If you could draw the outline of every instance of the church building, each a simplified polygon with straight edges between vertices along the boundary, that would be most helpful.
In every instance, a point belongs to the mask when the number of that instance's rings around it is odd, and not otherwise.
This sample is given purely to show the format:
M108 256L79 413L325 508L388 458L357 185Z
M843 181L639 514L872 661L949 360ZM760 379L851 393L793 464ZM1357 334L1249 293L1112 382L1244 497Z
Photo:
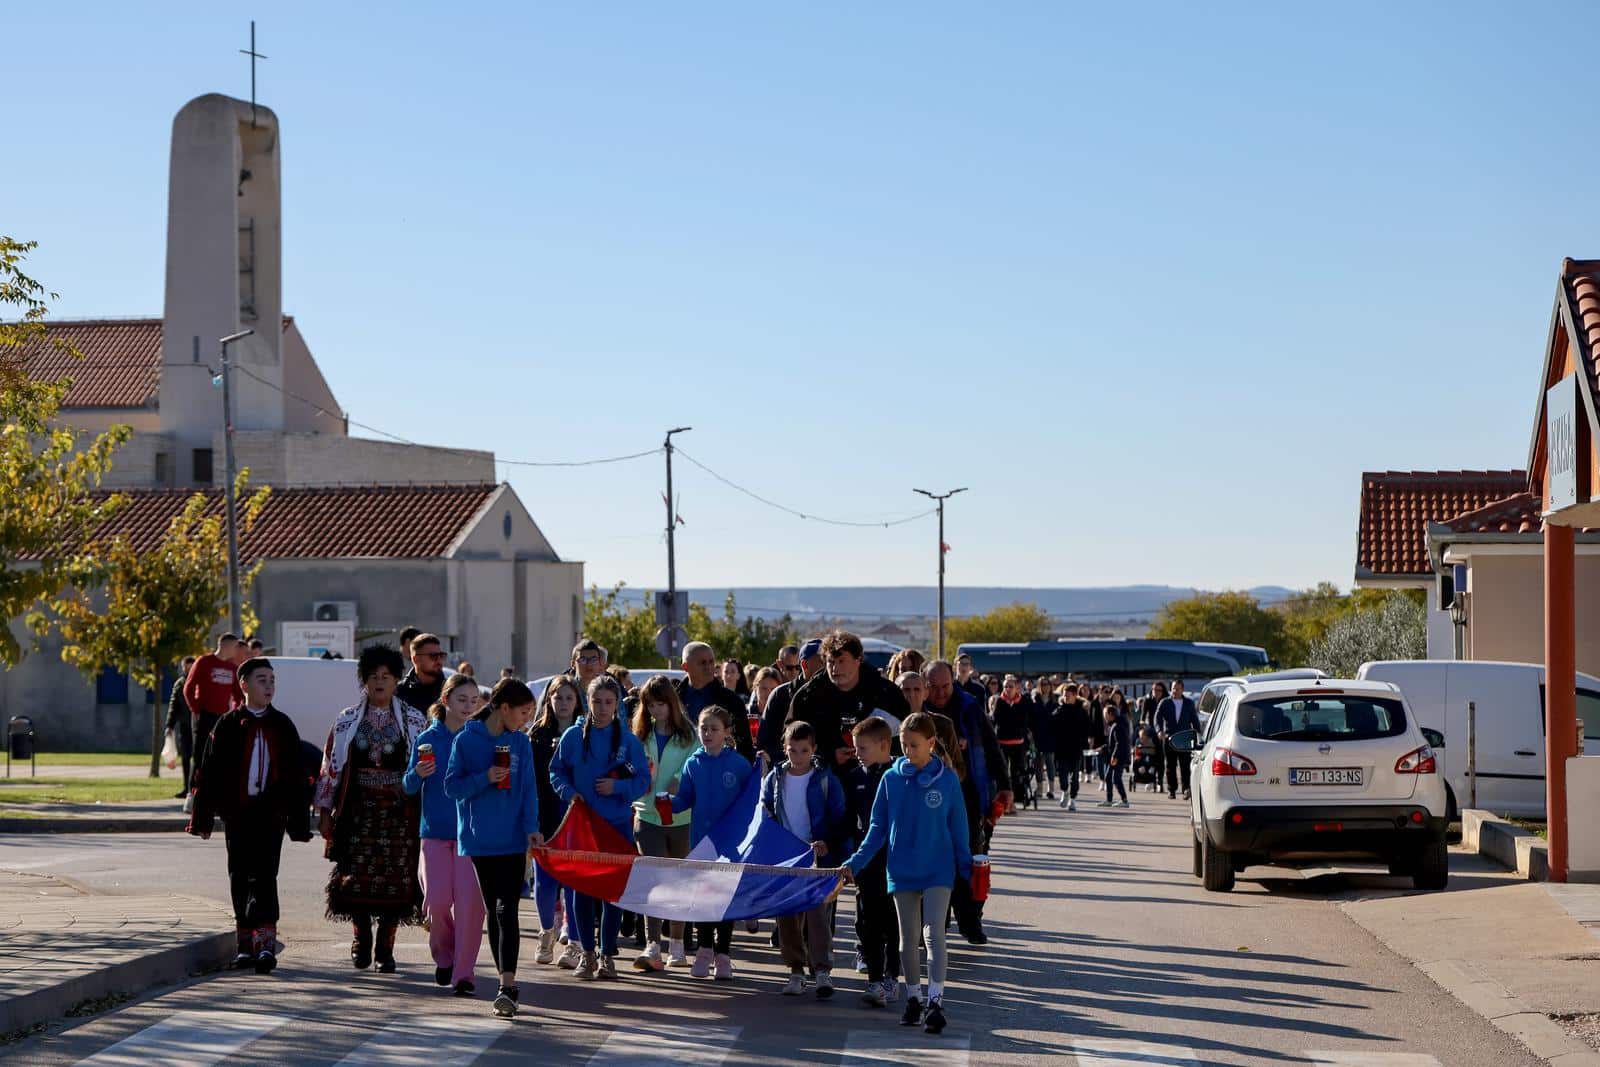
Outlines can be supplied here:
M43 345L27 353L27 372L35 378L74 378L59 421L87 434L126 424L134 435L117 453L105 485L127 496L128 503L100 534L126 536L139 548L158 544L168 522L196 490L208 491L220 511L225 455L223 402L213 378L220 367L219 339L247 330L254 332L229 346L236 465L273 492L254 529L240 540L242 564L264 563L249 596L261 620L260 636L271 652L296 652L309 624L323 622L352 639L350 651L412 625L439 634L454 660L470 658L486 678L509 666L525 677L561 669L582 622L583 564L561 559L510 486L496 481L493 453L350 436L345 417L296 322L283 311L279 123L268 108L213 93L188 102L174 119L170 163L164 312L161 318L51 321L50 333L70 340L85 358L74 361ZM136 749L150 743L149 695L110 669L94 685L62 661L52 640L0 678L0 715L31 714L45 749Z

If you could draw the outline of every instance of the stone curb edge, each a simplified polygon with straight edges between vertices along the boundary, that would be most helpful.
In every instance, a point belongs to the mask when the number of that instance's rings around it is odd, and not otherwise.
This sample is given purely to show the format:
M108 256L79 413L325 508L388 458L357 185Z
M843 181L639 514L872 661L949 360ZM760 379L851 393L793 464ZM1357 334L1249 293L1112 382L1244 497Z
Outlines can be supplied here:
M236 934L230 930L196 938L162 951L148 954L65 981L48 988L0 1002L0 1034L10 1033L53 1021L83 1001L114 995L136 995L152 987L218 968L231 960L236 950Z
M184 832L187 820L170 818L115 818L100 820L81 817L35 818L18 819L0 817L0 834L130 833Z
M1470 1009L1519 1041L1533 1053L1558 1067L1600 1067L1600 1054L1569 1035L1556 1023L1541 1012L1534 1011L1496 983L1488 980L1462 960L1440 960L1416 965L1431 980Z

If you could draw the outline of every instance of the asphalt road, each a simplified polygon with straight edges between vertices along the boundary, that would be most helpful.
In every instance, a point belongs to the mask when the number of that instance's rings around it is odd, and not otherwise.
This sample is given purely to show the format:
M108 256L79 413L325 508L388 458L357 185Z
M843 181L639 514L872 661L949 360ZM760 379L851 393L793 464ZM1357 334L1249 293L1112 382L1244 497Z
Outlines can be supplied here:
M1542 1062L1446 994L1343 915L1340 900L1405 891L1409 883L1371 874L1332 874L1305 881L1292 872L1252 869L1231 895L1206 894L1191 875L1185 804L1138 793L1130 810L1064 812L1052 806L1005 820L996 836L988 947L976 950L956 940L947 995L950 1029L939 1039L897 1025L898 1012L870 1010L858 1002L861 979L850 970L848 906L841 907L838 948L841 991L831 1002L780 997L781 969L764 936L736 935L737 980L731 987L692 980L684 971L581 985L566 972L533 965L529 941L522 970L523 1014L509 1024L489 1018L488 989L475 1001L454 1000L435 987L422 933L403 931L398 975L352 972L346 956L349 936L321 918L325 865L316 846L292 846L283 873L286 954L273 977L221 973L162 990L72 1027L0 1050L8 1064L213 1063L221 1053L242 1064L506 1064L532 1054L549 1063L800 1064L1079 1064L1343 1064L1379 1067L1516 1067ZM0 837L0 868L57 872L101 890L131 892L167 887L226 900L222 845L176 835L106 836Z

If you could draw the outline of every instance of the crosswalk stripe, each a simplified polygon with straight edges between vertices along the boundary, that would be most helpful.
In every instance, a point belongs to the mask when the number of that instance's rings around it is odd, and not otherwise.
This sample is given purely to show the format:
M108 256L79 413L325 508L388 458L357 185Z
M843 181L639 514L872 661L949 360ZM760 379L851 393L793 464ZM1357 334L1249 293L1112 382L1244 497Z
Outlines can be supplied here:
M196 1010L179 1012L79 1062L79 1067L147 1067L154 1062L169 1067L209 1067L224 1060L252 1041L290 1021L290 1017L239 1011Z
M336 1067L393 1067L421 1063L434 1067L468 1067L508 1029L509 1020L487 1016L467 1016L454 1015L446 1017L402 1018L386 1023L384 1029L341 1059Z
M848 1032L846 1045L840 1059L841 1067L865 1067L869 1064L895 1064L907 1067L967 1067L970 1061L970 1037L947 1034L934 1038L924 1035L920 1029L894 1029L852 1030Z
M743 1029L739 1027L703 1027L663 1026L652 1023L646 1027L631 1027L613 1032L588 1061L590 1067L609 1067L614 1064L629 1067L720 1067Z
M1127 1064L1149 1064L1182 1067L1200 1062L1190 1047L1136 1040L1106 1039L1102 1040L1075 1040L1072 1049L1080 1067L1120 1067Z
M1442 1067L1441 1062L1433 1056L1423 1053L1363 1051L1310 1051L1306 1053L1311 1063L1320 1067Z

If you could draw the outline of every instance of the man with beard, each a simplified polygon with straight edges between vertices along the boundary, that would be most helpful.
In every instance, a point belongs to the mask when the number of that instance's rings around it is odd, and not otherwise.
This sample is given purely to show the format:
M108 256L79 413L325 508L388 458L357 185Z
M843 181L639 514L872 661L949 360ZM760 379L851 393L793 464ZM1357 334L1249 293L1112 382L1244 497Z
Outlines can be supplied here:
M855 758L852 735L854 725L880 709L900 721L910 715L907 703L899 688L864 660L864 650L860 637L846 631L835 630L822 639L821 649L825 670L810 679L794 696L786 717L788 722L802 721L810 724L817 734L817 753L829 768L842 767Z

